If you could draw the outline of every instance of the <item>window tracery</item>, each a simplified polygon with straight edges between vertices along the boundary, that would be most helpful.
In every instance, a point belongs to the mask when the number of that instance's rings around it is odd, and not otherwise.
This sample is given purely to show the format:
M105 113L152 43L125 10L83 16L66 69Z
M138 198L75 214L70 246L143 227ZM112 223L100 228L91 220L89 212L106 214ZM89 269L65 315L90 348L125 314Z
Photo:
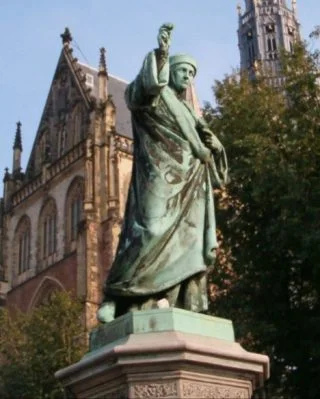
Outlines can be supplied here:
M270 60L279 58L278 57L278 47L276 35L276 28L274 23L269 23L265 25L266 35L266 41L268 57Z
M23 216L18 223L14 238L14 244L13 248L14 252L14 260L16 273L14 274L20 275L30 269L30 254L31 232L31 224L29 216Z
M39 219L39 226L38 230L39 240L38 261L46 261L51 260L53 263L53 256L56 252L57 248L57 211L55 202L53 199L49 199L44 206L41 212Z
M66 215L65 220L67 221L66 228L66 251L68 252L74 250L75 248L79 228L79 224L82 219L83 213L84 186L84 179L81 177L76 177L70 185L67 193L65 209Z

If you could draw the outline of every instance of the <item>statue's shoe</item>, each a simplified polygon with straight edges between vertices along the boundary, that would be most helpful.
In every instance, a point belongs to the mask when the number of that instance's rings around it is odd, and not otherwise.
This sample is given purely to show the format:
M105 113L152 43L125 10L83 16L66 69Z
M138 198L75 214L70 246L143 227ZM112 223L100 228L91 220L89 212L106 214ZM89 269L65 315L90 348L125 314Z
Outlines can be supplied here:
M107 301L109 302L103 302L97 312L97 318L100 322L105 323L107 323L113 321L115 318L115 302L111 301Z

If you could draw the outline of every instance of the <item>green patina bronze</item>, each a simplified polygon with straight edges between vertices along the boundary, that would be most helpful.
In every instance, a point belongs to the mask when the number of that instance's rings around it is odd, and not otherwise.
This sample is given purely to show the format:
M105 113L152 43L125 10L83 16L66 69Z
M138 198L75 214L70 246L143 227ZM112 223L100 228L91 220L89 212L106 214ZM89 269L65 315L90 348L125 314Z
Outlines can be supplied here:
M159 333L164 332L173 331L191 334L196 334L202 337L207 337L219 339L231 342L235 341L233 325L231 321L226 319L214 317L178 309L171 308L169 309L161 309L145 311L130 312L105 325L101 325L94 329L90 334L90 349L87 355L92 355L94 351L101 349L105 350L106 345L114 346L117 341L126 339L131 334Z
M197 71L197 65L193 58L184 54L168 57L173 24L166 24L160 27L158 39L159 48L147 54L139 74L126 90L126 103L132 114L132 122L134 137L134 153L132 178L129 190L125 215L117 253L104 288L105 299L98 312L98 319L103 322L108 322L131 310L143 310L165 306L177 307L198 312L206 311L207 307L206 272L214 264L217 245L213 189L225 183L227 176L227 163L224 148L205 123L184 99L185 91L191 83Z

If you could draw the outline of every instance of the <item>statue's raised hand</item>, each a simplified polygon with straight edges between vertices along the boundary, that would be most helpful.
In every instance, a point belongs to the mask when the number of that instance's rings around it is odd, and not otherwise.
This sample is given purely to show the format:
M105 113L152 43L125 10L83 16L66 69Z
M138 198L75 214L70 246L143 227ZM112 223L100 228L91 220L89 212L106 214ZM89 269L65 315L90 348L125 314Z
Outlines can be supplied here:
M161 51L168 52L171 42L171 33L174 27L174 25L170 23L166 23L161 26L159 30L158 39L159 48Z

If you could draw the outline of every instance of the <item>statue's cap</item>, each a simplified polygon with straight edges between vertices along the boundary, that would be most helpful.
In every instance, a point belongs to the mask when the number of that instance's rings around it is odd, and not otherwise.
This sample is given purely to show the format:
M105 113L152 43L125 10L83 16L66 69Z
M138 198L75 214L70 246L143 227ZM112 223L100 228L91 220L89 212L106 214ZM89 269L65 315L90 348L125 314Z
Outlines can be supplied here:
M187 63L193 66L196 75L197 69L197 64L194 58L186 54L178 54L171 56L169 59L170 66L177 65L175 64Z

